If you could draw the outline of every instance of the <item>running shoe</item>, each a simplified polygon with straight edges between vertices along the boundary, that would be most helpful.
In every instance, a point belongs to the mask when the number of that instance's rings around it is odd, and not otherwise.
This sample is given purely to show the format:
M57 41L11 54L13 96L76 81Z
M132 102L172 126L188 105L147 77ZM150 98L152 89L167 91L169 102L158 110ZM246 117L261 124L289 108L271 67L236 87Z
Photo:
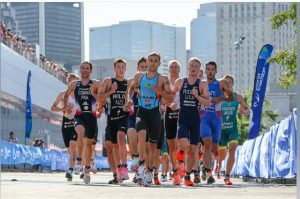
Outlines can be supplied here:
M159 177L154 177L154 184L157 185L161 185L161 183L159 179L157 178Z
M145 172L145 164L139 166L137 176L136 176L138 184L143 185L143 183Z
M174 176L174 173L171 173L170 171L169 176L169 180L172 181Z
M121 171L122 180L128 180L129 178L128 172L128 168L127 167L123 167L122 166Z
M194 183L197 184L201 183L200 175L199 174L195 174L194 177Z
M225 185L232 185L233 184L232 181L230 181L229 177L225 177L224 181L225 183Z
M122 177L122 168L117 168L116 171L117 175L117 179L119 183L122 183L123 182Z
M79 175L82 170L82 166L80 165L75 165L74 169L74 173L77 175Z
M80 179L83 179L84 177L84 173L81 173L80 175Z
M179 162L178 164L178 168L181 179L182 178L186 175L185 167L183 162Z
M97 168L95 164L93 164L92 166L91 164L91 169L92 173L96 174L98 172Z
M217 179L221 179L221 177L220 172L217 172Z
M207 176L207 172L205 168L203 166L202 171L201 177L202 181L206 181Z
M161 175L161 182L167 182L168 181L167 176L168 175Z
M185 180L185 185L188 186L195 186L195 184L191 181L190 176L187 177L186 175L184 182Z
M108 182L108 184L119 184L119 183L116 177L113 178L113 179Z
M130 166L131 171L137 171L138 170L139 162L139 158L134 158L131 164L131 168Z
M143 185L146 187L151 187L152 185L153 173L149 171L144 175L144 180Z
M176 156L178 161L183 161L185 157L185 153L183 151L179 150L176 151Z
M174 173L174 176L173 185L180 185L181 181L181 177L178 171Z
M213 176L210 176L207 180L207 184L211 184L215 183L215 178L214 180Z
M69 169L67 173L66 171L66 177L68 181L72 181L72 178L73 172L70 170Z
M90 182L90 173L89 169L86 169L85 167L84 172L83 181L85 184L89 184Z
M214 171L214 173L218 173L219 172L219 168L217 166Z

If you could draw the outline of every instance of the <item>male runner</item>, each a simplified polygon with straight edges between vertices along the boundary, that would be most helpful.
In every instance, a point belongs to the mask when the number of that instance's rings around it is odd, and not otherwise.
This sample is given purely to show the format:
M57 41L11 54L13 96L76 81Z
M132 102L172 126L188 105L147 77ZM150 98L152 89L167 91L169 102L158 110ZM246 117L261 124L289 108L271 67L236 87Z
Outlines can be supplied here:
M83 150L83 144L85 148L85 165L83 181L87 184L90 182L90 163L92 158L92 154L93 148L92 146L95 139L98 131L96 114L97 110L96 103L96 98L101 86L100 82L96 80L91 80L90 76L92 72L92 64L89 62L83 62L80 67L81 80L77 81L74 81L70 83L64 97L64 105L65 109L69 109L67 101L70 94L74 91L75 97L75 105L76 111L74 119L74 124L77 135L77 165L81 165L82 156Z
M119 152L120 161L119 159L118 161L115 155L115 159L117 166L117 178L120 183L123 180L129 180L127 164L126 163L127 159L126 140L125 138L127 130L128 114L128 109L124 110L125 103L125 99L127 88L127 80L125 79L126 65L126 61L120 58L114 59L114 64L115 78L107 78L104 80L98 96L98 100L102 103L106 99L108 106L108 110L107 125L110 135L114 150Z
M76 151L76 147L77 135L74 128L74 119L75 111L74 107L75 105L75 101L74 92L72 92L67 101L69 109L64 109L63 102L64 104L64 99L65 91L62 91L57 97L53 104L51 108L51 111L56 112L63 112L62 131L63 139L66 147L70 156L69 169L67 173L66 172L66 177L68 181L72 181L74 165L75 163ZM79 76L75 75L76 74L69 73L67 77L67 82L68 84L73 81L75 80L79 80ZM62 107L57 106L61 103Z
M145 73L138 72L135 76L133 81L128 91L129 95L127 98L129 106L132 102L131 97L133 96L135 88L139 87L138 88L139 91L138 96L138 101L139 107L138 111L137 116L136 128L138 132L139 162L139 170L138 174L137 179L141 181L143 179L143 175L145 167L145 149L146 137L148 133L149 147L149 162L147 175L145 175L144 184L146 186L152 186L153 170L154 165L155 167L155 152L160 135L161 129L160 131L161 124L160 126L161 121L159 109L159 103L162 96L167 103L172 102L173 98L172 91L171 91L168 78L164 76L159 74L157 70L161 63L160 60L160 54L153 52L148 55L147 60L148 71Z
M217 72L217 65L214 61L210 61L206 63L206 73L208 85L209 93L212 102L210 106L202 105L200 115L201 113L201 120L200 135L204 143L203 165L202 170L202 175L201 177L204 182L208 174L207 184L211 184L215 182L215 180L212 175L211 168L212 154L213 152L215 157L219 156L218 155L218 146L220 138L221 133L222 121L221 106L221 102L225 101L229 102L233 100L233 94L231 90L228 85L227 81L224 79L220 80L216 80L215 76ZM224 96L224 93L227 93L227 96Z
M195 160L195 151L198 144L200 137L199 136L200 119L198 113L198 103L205 104L203 105L209 106L210 103L208 99L209 98L207 84L205 81L200 81L198 78L198 74L200 69L201 63L199 59L195 57L191 57L188 63L188 77L186 78L177 79L174 86L173 91L175 95L178 91L180 95L180 106L178 124L178 137L179 147L180 151L184 151L188 149L186 169L185 184L187 186L194 186L194 183L191 181L190 176Z
M168 146L169 152L169 156L172 164L173 174L174 175L173 182L174 185L179 185L180 183L180 176L178 168L176 154L176 150L178 142L176 138L177 132L177 125L179 112L180 104L179 97L179 93L177 92L173 101L173 102L167 105L165 116L165 123L166 135ZM168 65L169 65L169 73L170 85L171 89L173 89L175 81L179 78L180 69L180 65L179 61L175 60L171 60ZM182 162L183 168L184 166Z
M130 151L132 155L133 160L131 166L131 170L133 171L137 171L138 166L139 162L138 147L138 136L137 132L135 128L136 119L136 115L138 110L138 103L137 92L136 89L132 98L133 105L130 110L129 112L128 123L128 128L127 132L129 147ZM137 71L140 72L146 72L147 70L146 59L147 58L143 57L139 59L138 64ZM133 80L134 79L129 79L128 82L128 86L130 86Z
M222 130L219 149L219 156L217 174L219 179L220 174L220 170L222 165L222 161L226 158L228 142L229 144L229 151L228 155L229 155L226 167L225 177L224 181L226 185L232 185L232 182L230 180L230 174L235 161L235 152L238 145L238 134L237 121L237 117L238 105L242 106L240 110L241 114L249 114L249 110L247 105L242 95L235 92L233 92L234 101L230 102L222 102ZM229 75L225 75L224 79L228 82L230 89L233 91L234 80L233 76Z

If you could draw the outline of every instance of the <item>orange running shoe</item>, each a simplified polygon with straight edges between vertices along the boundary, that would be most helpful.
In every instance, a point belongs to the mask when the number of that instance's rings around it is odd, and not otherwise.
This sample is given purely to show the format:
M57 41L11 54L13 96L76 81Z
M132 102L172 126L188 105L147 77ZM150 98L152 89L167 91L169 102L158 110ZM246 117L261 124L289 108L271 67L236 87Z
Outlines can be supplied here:
M184 151L178 150L176 152L176 156L178 161L183 161L185 157L185 155Z
M154 178L154 184L157 185L161 185L161 183L159 179L158 178Z
M195 186L195 184L191 181L190 177L189 179L185 179L185 185L188 186Z
M185 167L183 162L179 162L178 164L178 168L181 179L182 178L186 175Z
M232 185L233 184L230 180L229 178L226 178L224 179L225 185Z
M178 171L174 173L174 178L173 185L180 185L181 181L181 177Z

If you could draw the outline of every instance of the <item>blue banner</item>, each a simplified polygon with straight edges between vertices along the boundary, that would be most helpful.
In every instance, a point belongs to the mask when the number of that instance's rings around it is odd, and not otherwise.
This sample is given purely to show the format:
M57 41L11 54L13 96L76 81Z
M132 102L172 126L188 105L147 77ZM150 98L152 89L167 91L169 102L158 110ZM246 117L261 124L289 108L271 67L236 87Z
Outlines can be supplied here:
M254 85L250 115L249 129L248 138L251 139L255 138L259 135L261 119L263 105L268 76L269 66L268 58L270 57L273 50L273 46L269 44L266 44L261 50L259 54L256 69Z
M31 71L29 71L28 74L27 82L27 86L26 103L26 115L25 138L30 138L30 136L32 128L32 104L31 100L30 85L31 75Z

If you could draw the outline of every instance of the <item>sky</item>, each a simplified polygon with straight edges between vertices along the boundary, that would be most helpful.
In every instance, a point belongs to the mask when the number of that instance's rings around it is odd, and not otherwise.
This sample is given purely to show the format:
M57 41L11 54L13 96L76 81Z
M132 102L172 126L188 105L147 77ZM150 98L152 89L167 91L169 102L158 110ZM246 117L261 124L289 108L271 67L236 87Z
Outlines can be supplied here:
M85 59L89 61L89 28L93 27L108 26L119 23L119 21L138 20L144 20L158 22L162 23L166 25L174 25L177 27L186 27L186 39L187 49L191 48L190 47L190 24L193 18L197 18L197 11L200 7L200 3L205 3L205 1L193 0L180 1L176 0L122 0L102 0L98 2L92 1L84 1L84 5L85 47Z

